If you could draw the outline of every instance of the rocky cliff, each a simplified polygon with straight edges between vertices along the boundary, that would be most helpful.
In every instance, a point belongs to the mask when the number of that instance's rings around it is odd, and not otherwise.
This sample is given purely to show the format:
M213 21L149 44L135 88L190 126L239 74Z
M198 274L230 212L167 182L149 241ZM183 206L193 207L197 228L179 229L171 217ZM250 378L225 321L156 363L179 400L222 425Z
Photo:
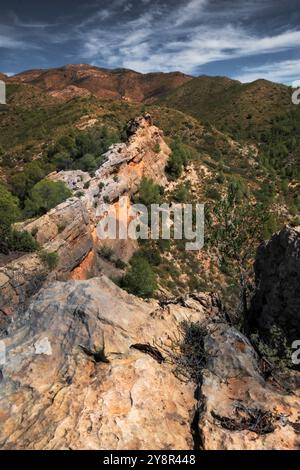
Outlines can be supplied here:
M45 215L35 220L30 220L18 225L19 230L25 230L32 234L45 251L58 254L58 265L50 274L37 254L28 254L11 262L0 268L0 326L9 321L13 313L23 312L28 303L28 299L48 280L85 279L97 275L101 270L114 277L120 273L98 257L98 250L106 242L114 251L116 259L129 260L137 247L137 242L133 240L114 240L101 243L97 238L96 227L99 220L96 209L107 203L114 210L120 196L126 196L130 205L130 196L135 193L143 176L151 178L157 183L162 184L166 183L165 169L171 150L165 142L161 131L153 124L150 115L145 115L131 121L128 125L128 138L125 143L113 145L104 157L104 162L93 177L83 171L63 171L49 175L49 179L56 181L64 181L73 193L73 197L58 206ZM160 150L155 152L155 146Z
M256 284L256 291L252 303L250 318L250 325L251 329L258 328L263 336L268 339L270 329L275 325L281 329L290 344L294 341L300 339L300 298L299 294L300 278L300 231L288 227L273 235L270 241L261 245L258 250L255 264Z

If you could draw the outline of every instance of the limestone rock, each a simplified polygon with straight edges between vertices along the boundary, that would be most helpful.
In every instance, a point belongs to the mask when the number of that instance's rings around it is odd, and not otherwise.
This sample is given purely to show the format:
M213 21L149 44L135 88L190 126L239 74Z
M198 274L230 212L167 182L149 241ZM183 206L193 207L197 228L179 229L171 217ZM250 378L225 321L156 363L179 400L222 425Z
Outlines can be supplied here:
M131 195L136 191L143 176L151 178L158 184L165 184L167 181L165 173L165 168L171 151L164 140L162 131L153 125L151 118L148 114L135 119L128 124L128 139L126 143L113 144L104 156L104 162L96 172L94 178L88 179L87 173L76 171L62 171L58 173L50 175L51 179L58 181L64 181L71 190L82 190L85 194L83 199L87 207L92 211L95 205L107 201L111 203L115 201L122 195ZM88 188L84 185L89 182Z
M292 394L285 389L284 383L280 386L272 381L264 379L259 360L249 341L241 333L227 325L220 324L211 328L211 332L206 341L206 347L209 357L207 367L203 374L203 382L201 390L201 409L199 427L203 447L208 450L245 450L300 449L300 440L298 431L300 408L299 404L300 390L299 385Z
M264 378L257 355L248 340L226 322L220 305L214 295L200 294L167 301L161 304L156 301L146 302L127 294L103 276L85 281L55 282L40 291L24 315L8 328L4 341L6 349L6 363L1 366L2 380L0 386L0 447L4 449L177 449L192 449L199 446L205 449L275 449L299 448L299 389L292 394ZM187 320L206 327L205 348L207 359L202 375L202 382L198 385L191 380L179 380L167 348L178 335L179 324Z
M19 313L19 306L22 312L26 307L29 299L40 287L47 278L67 279L72 271L83 261L92 249L93 243L88 211L79 199L74 198L66 201L36 220L28 221L18 225L18 229L27 231L34 234L37 241L42 246L44 251L58 254L58 265L54 273L49 273L36 253L27 254L0 268L0 312L6 314ZM92 262L88 269L93 272Z
M0 431L0 447L6 449L187 449L194 447L190 428L195 404L193 384L179 381L173 373L172 368L167 362L160 363L151 356L131 347L137 343L151 344L155 341L165 342L176 330L178 323L188 315L196 321L204 316L205 308L196 302L196 309L175 304L162 309L157 302L144 302L121 290L105 277L83 281L57 282L40 291L28 310L10 329L5 339L7 362L2 368L3 379L0 386L0 412L2 425Z

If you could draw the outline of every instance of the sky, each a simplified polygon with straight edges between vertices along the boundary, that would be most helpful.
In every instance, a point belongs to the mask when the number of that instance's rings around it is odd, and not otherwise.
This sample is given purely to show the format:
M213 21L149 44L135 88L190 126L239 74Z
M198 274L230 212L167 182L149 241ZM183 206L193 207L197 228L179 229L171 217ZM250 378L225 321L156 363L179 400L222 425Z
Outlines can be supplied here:
M161 71L166 72L178 70L191 75L221 75L247 82L262 78L291 85L300 78L300 0L110 0L88 0L84 2L76 0L0 0L0 71L9 75L30 69L56 67L72 63L85 63L106 68L128 68L144 73Z

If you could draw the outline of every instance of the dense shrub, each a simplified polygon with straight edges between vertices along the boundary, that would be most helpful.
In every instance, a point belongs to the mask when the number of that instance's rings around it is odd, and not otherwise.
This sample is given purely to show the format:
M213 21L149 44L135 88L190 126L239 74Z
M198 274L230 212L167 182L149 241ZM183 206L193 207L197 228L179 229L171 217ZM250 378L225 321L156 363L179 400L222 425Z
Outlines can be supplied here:
M160 204L161 202L161 195L162 191L160 186L154 183L152 179L146 179L148 178L143 177L141 181L140 186L138 190L138 195L134 198L134 202L143 204L148 207L152 204Z
M124 288L129 292L140 297L145 298L149 298L153 297L157 287L156 276L151 267L149 263L145 258L141 257L134 257L131 261L131 265L127 273L121 278L120 282L120 286Z
M138 251L134 254L131 261L138 258L142 258L146 259L151 266L157 266L161 263L162 259L159 250L153 246L145 246Z
M190 155L186 148L176 140L172 143L171 148L172 152L168 162L167 168L167 172L170 180L175 180L180 177L183 169L187 164L190 157Z
M191 197L190 194L191 185L190 182L186 182L179 185L176 189L173 194L174 200L179 203L186 203L190 202Z
M154 146L153 151L158 154L159 152L160 154L161 148L159 142L158 144L157 142Z
M17 231L12 228L13 223L15 223L20 216L20 212L17 198L12 195L3 185L0 185L0 252L7 254L10 251L32 252L38 250L38 245L30 233Z
M220 194L216 188L210 187L209 189L208 187L205 193L206 197L215 201L219 201L221 198Z
M11 236L11 225L16 221L20 214L17 198L12 195L5 186L0 184L0 252L8 253Z
M10 179L10 184L13 194L17 196L20 200L22 205L25 199L28 197L30 190L50 172L54 169L52 166L44 162L39 161L35 161L29 163L25 165L23 171L16 174Z
M117 269L124 270L127 266L127 264L123 261L121 259L117 259L115 262L115 266Z
M78 160L77 161L75 165L73 165L73 168L76 167L76 169L79 169L85 172L93 173L98 167L97 159L96 159L94 155L90 154L85 154L83 157Z
M36 184L30 191L29 196L26 200L25 205L25 214L29 216L38 216L47 213L48 211L64 201L73 194L71 192L62 181L56 182L45 179Z
M58 254L54 252L40 251L39 254L39 256L45 267L50 271L52 271L57 267L59 260Z
M48 159L55 163L57 171L71 169L75 170L79 169L87 172L92 173L99 167L103 160L101 156L106 152L112 143L117 142L120 138L120 136L114 133L109 132L106 127L100 127L87 132L73 132L60 138L56 143L48 149Z
M105 259L109 261L112 258L113 254L114 253L112 248L107 246L104 246L99 249L99 255Z
M38 243L35 241L32 235L25 231L20 232L12 229L9 241L9 247L11 251L32 252L37 251L39 247Z

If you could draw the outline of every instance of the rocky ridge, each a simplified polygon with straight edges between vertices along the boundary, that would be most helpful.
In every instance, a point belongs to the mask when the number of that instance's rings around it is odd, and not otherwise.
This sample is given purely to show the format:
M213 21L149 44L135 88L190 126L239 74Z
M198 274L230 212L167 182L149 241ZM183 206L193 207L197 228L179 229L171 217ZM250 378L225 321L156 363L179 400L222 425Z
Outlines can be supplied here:
M6 362L1 368L0 411L1 418L0 447L6 449L164 449L286 449L299 447L298 418L300 410L298 391L291 395L277 388L263 377L258 357L248 340L234 328L227 324L220 303L213 295L199 294L175 300L165 305L156 301L144 302L126 293L103 276L85 281L55 282L42 289L32 302L26 313L10 326L4 340L6 347ZM204 352L206 359L201 372L202 379L198 384L175 373L176 365L172 359L180 324L186 321L205 327Z
M129 102L141 102L145 101L150 102L161 95L178 87L192 79L192 77L179 72L165 73L155 73L143 74L129 70L121 69L111 70L95 67L85 64L72 64L59 68L40 70L30 70L5 79L6 83L11 83L22 84L26 86L33 86L42 91L51 97L61 100L68 100L77 96L84 96L93 95L99 98L114 100L121 100Z
M143 176L151 178L157 183L162 184L166 182L165 169L171 151L165 142L161 131L153 125L150 115L146 115L130 122L128 128L128 139L126 143L113 145L104 157L104 163L96 172L94 178L82 171L63 171L49 175L48 178L57 181L64 181L73 193L72 197L38 219L30 220L18 225L19 229L25 230L32 234L46 252L57 253L59 261L55 271L49 274L37 254L27 254L0 268L0 288L1 300L0 315L2 322L6 323L14 309L24 311L28 299L45 280L86 279L93 276L103 269L113 275L119 274L97 257L98 250L106 241L102 243L97 239L96 228L99 219L97 211L108 206L118 210L118 200L120 196L126 197L130 206L130 195L135 193ZM107 243L113 247L117 259L129 260L137 246L137 242L133 240L108 240ZM155 146L160 150L155 152Z

